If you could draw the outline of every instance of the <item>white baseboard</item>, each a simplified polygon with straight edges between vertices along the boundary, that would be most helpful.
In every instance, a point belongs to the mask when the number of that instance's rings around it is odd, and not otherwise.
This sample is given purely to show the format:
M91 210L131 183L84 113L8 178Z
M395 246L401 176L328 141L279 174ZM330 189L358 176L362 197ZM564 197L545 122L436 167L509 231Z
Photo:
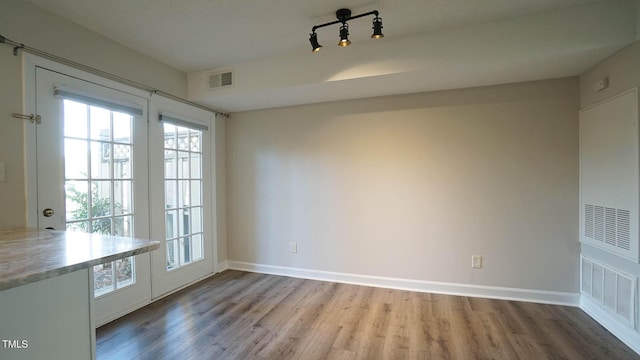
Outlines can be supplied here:
M436 282L364 275L333 272L286 267L251 263L230 260L226 261L229 270L230 269L317 280L386 288L453 295L498 299L573 306L579 306L579 293L542 291L536 290L451 283Z
M221 272L225 270L229 269L229 265L227 260L226 260L216 264L214 273L218 273Z
M618 320L612 315L598 304L586 296L580 296L580 308L614 335L633 350L640 355L640 333L634 330L634 329Z

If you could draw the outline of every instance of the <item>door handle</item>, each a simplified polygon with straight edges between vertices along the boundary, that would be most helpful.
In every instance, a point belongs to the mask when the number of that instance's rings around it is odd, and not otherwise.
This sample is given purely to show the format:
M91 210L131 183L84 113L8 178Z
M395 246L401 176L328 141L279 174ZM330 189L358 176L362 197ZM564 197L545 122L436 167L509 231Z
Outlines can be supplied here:
M42 212L45 217L50 217L54 215L54 210L50 208L47 208L42 211L44 212Z

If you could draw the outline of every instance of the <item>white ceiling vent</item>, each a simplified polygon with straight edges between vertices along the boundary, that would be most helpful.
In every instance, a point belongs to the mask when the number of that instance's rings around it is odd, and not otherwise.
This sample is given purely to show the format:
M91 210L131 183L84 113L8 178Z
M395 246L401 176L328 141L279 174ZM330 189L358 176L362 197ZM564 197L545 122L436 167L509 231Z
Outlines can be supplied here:
M208 80L209 90L213 90L218 89L231 87L233 84L233 74L230 70L225 72L221 72L212 74L209 74Z
M636 314L635 316L636 288L637 278L624 274L605 265L599 263L587 257L581 256L581 293L588 296L609 312L625 322L632 327L635 327Z

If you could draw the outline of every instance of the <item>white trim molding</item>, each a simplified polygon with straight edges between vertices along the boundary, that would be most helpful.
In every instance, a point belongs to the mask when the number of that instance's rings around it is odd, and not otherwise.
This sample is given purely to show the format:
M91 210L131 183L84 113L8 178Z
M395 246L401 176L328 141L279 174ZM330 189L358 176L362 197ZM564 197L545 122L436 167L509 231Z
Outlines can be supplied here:
M634 329L618 320L601 306L591 299L590 297L582 295L580 298L580 308L609 331L616 337L633 350L640 355L640 333L634 330Z
M216 264L215 269L215 273L217 273L230 269L229 266L229 264L227 260L226 260Z
M463 296L520 301L571 306L578 307L580 297L578 293L542 291L538 290L500 287L426 281L343 273L259 264L228 260L226 262L229 269L277 275L308 279L393 289Z

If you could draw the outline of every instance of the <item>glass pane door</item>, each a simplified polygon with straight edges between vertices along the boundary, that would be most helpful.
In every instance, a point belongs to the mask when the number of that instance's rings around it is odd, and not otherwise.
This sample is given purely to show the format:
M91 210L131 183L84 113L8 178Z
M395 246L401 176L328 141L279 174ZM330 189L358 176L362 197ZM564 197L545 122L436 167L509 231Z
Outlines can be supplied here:
M77 231L129 237L133 236L132 158L133 154L132 133L133 115L116 112L103 108L65 99L63 103L64 141L64 164L66 219L66 231ZM134 258L130 257L94 266L94 288L96 297L135 283Z
M149 238L149 200L147 99L133 94L129 87L117 91L119 84L112 84L108 87L81 80L83 73L74 73L74 77L36 67L36 109L43 121L35 127L36 146L38 227L106 234L126 237ZM96 325L101 325L149 302L151 298L150 253L98 265L93 268Z
M213 156L212 146L214 135L211 113L159 96L154 96L150 108L149 136L150 172L154 178L161 178L163 181L152 181L150 185L151 203L151 235L153 239L163 242L158 250L151 254L152 272L152 295L154 299L212 274L214 270L215 248L215 209L212 205L214 198L215 184L213 180L211 165ZM161 122L160 114L164 114Z
M167 270L176 269L203 258L203 228L202 224L203 214L203 207L202 190L203 186L202 169L202 131L168 124L164 124L164 162L165 204L166 246Z

